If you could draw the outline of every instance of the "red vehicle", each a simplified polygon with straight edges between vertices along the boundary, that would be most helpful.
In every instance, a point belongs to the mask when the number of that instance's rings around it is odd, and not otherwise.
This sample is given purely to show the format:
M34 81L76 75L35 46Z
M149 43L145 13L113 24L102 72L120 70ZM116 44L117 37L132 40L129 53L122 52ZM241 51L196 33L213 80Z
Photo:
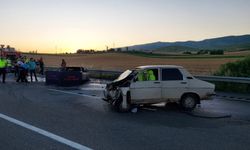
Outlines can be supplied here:
M1 44L0 55L5 57L5 58L9 60L8 63L8 67L7 71L9 72L13 72L15 70L14 65L19 57L21 56L21 52L16 51L15 48L11 48L10 46L7 46L5 49L3 44L2 46Z
M11 60L12 63L16 61L18 57L19 58L21 55L22 54L14 49L16 48L10 47L8 44L5 48L5 45L0 45L1 46L0 50L1 54L1 56L3 56L8 59Z

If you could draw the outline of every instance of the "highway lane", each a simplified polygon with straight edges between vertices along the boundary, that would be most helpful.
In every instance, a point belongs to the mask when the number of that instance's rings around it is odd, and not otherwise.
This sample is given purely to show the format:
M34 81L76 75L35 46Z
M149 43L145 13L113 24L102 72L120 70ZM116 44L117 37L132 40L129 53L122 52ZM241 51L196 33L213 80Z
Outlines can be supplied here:
M19 84L11 82L5 84L0 84L0 113L11 117L60 136L93 149L102 149L106 150L119 149L218 149L250 149L248 142L250 139L250 103L232 101L228 101L222 98L216 98L212 101L203 102L201 106L198 110L202 112L231 114L232 118L214 119L210 119L195 117L189 115L181 112L178 108L173 107L167 108L160 106L155 106L149 109L140 109L137 114L129 113L119 113L113 112L105 102L101 100L103 84L98 84L92 83L76 89L68 88L56 88L52 86L44 86L43 83ZM9 122L0 118L0 134L0 148L3 149L73 149L66 145Z
M68 146L65 146L65 145L54 141L44 136L40 135L37 134L29 130L22 127L16 125L5 120L1 119L0 120L0 128L1 126L0 133L1 131L0 140L0 149L3 150L18 150L23 149L27 150L36 149L52 150L57 149L63 150L72 149Z

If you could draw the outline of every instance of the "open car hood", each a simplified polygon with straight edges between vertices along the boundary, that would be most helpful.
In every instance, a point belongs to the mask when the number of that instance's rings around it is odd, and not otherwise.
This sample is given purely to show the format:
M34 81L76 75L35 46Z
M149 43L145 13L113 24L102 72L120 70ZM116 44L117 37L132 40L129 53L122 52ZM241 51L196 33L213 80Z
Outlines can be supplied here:
M131 70L127 70L123 72L118 78L113 81L113 82L117 82L121 81L125 79L130 75L132 74L132 71Z
M125 71L116 79L109 84L109 85L116 86L120 86L125 85L123 84L128 82L126 81L131 81L137 73L136 72L136 71L127 70Z

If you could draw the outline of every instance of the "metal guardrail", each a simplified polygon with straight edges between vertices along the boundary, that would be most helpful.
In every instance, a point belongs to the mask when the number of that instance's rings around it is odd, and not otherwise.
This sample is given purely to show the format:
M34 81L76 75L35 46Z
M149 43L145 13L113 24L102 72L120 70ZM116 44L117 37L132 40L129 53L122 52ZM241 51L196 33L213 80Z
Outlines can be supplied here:
M215 76L195 76L196 78L207 81L215 81L224 82L239 83L250 84L250 78L238 77L231 77Z
M123 71L116 71L102 70L89 69L87 70L91 73L92 72L93 73L106 74L120 75L122 72Z

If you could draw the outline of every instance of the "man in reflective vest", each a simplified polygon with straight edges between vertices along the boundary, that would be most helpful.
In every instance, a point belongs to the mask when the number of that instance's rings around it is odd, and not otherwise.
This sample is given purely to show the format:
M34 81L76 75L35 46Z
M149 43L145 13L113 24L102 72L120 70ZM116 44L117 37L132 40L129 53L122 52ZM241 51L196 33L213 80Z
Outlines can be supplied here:
M10 59L6 59L7 63L7 71L6 69L7 72L11 72L12 64L12 63Z
M144 81L145 80L144 77L144 73L141 71L139 71L137 76L137 80L140 81Z
M147 73L147 80L150 81L155 81L156 79L156 78L153 71L152 70L148 70Z
M4 56L1 56L0 59L0 77L2 74L2 82L5 83L6 70L7 64L7 60L2 57Z

